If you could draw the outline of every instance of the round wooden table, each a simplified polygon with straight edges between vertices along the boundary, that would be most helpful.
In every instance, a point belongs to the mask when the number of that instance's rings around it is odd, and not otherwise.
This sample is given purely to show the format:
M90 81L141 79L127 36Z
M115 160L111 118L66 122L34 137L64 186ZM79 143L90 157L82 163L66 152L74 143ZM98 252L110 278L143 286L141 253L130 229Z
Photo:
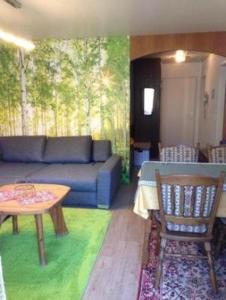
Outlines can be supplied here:
M45 253L44 241L44 237L42 215L45 213L49 213L51 217L54 226L55 232L57 236L61 236L67 234L68 232L64 219L62 208L62 202L67 194L69 193L70 189L68 186L61 185L47 184L41 184L26 183L22 184L14 184L4 185L0 187L0 192L10 192L15 191L15 197L4 201L0 201L0 215L11 215L13 223L13 233L18 234L19 232L17 219L19 215L34 215L36 227L39 255L40 265L46 265L47 261ZM25 189L28 185L33 187L35 192L47 191L53 195L51 200L45 199L48 201L43 200L32 203L29 203L29 198L27 204L23 200L27 199L21 199L21 195L18 201L16 194L16 190L18 186L23 188L24 185Z

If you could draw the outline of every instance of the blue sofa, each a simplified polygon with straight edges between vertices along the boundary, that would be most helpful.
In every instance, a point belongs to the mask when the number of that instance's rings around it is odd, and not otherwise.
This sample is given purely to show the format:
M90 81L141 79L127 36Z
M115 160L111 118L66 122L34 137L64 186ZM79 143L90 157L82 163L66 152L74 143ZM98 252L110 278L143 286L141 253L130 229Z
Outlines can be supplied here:
M64 205L82 205L95 206L101 208L109 208L116 193L120 185L121 173L121 157L111 153L111 142L106 140L92 140L91 136L56 137L36 136L14 136L12 137L0 137L0 153L1 157L0 166L0 184L4 184L18 182L63 184L71 187L71 191L68 196L64 201Z

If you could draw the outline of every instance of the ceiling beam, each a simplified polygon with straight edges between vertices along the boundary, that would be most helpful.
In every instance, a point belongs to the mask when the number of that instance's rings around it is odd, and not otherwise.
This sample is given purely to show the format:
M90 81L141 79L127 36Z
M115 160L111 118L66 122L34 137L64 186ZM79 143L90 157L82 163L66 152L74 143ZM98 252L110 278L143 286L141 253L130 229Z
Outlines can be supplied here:
M19 1L15 0L2 0L9 4L15 8L21 8L21 3Z

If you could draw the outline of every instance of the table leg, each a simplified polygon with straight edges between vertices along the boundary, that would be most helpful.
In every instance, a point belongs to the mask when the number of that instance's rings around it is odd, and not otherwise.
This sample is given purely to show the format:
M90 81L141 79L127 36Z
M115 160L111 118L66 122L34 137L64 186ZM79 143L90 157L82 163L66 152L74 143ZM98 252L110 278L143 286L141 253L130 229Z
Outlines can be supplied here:
M36 215L35 216L36 228L37 236L38 248L39 252L39 256L40 264L42 265L46 265L47 263L45 254L44 239L43 228L42 215L40 214Z
M13 233L14 234L18 234L19 233L18 224L18 216L14 215L12 217Z
M0 217L0 227L1 225L7 217L7 215L3 214L1 214Z
M67 226L66 226L63 214L63 212L61 204L58 205L54 207L50 210L50 213L53 223L56 235L59 236L61 236L67 234L68 232Z

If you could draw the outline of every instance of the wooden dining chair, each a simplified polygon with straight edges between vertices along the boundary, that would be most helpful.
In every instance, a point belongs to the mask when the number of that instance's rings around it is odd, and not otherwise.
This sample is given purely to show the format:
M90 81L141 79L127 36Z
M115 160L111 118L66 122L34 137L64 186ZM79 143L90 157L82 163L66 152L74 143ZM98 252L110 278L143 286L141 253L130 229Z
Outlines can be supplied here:
M160 210L160 252L159 256L160 260L156 273L156 278L155 287L158 288L160 281L163 261L167 240L172 240L194 242L203 243L206 253L204 257L208 259L210 277L214 290L217 291L217 285L211 246L211 242L213 238L212 232L213 226L225 176L223 171L219 178L191 175L170 175L160 176L159 171L156 169L156 176L158 199ZM200 258L200 255L187 255L190 257ZM177 253L172 254L176 256L183 254Z
M225 163L226 165L226 144L220 144L222 145L215 146L207 145L208 161L211 163ZM216 230L218 233L217 237L215 241L216 245L215 254L216 258L218 258L222 251L226 238L226 218L219 218L215 224L216 228Z
M199 149L200 148L187 145L180 144L173 146L166 146L162 147L161 143L158 144L159 149L159 153L160 161L169 162L197 162L198 160Z
M226 163L226 145L222 145L216 146L207 145L208 161L212 163Z

